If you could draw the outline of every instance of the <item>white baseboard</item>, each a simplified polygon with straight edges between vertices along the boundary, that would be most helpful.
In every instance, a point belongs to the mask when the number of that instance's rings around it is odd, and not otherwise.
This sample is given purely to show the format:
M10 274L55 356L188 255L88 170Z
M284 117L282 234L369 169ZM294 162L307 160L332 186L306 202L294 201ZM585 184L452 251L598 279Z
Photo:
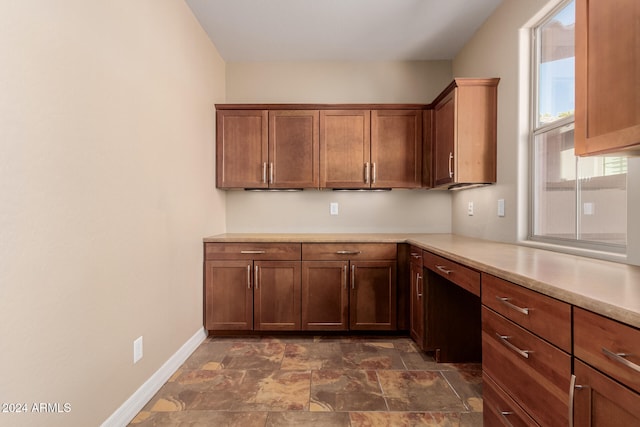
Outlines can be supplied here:
M126 426L140 411L168 380L207 337L207 333L204 328L201 328L172 356L135 392L107 419L102 423L101 427L119 427Z

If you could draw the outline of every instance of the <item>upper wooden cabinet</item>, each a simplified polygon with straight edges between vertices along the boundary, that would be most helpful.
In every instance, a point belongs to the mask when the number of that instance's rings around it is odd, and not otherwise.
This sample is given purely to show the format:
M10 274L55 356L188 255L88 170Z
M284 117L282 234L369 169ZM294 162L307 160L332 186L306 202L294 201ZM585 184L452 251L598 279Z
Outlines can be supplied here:
M381 110L324 110L320 112L320 137L321 163L320 188L366 189L371 188L420 188L422 179L422 110L385 109Z
M315 110L226 110L217 110L217 188L318 188L319 148L319 112Z
M497 108L497 92L498 78L490 79L455 79L436 99L433 104L433 139L432 143L433 157L433 186L449 188L470 184L483 184L496 182Z
M322 110L320 114L320 157L321 161L320 180L320 188L368 188L370 172L367 167L370 160L370 131L371 114L369 110Z
M575 141L575 155L584 155L625 152L635 155L640 155L640 23L640 2L636 0L576 0L575 53L576 78Z
M217 188L267 188L268 136L268 114L266 110L217 110L217 141L216 148Z

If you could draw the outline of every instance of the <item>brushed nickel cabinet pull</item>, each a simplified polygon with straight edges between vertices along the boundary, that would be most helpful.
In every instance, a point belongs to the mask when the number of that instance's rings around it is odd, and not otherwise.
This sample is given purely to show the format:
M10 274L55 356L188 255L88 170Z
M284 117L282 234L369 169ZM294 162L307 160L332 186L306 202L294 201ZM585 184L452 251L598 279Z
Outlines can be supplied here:
M372 164L372 174L371 172L372 178L372 184L375 184L376 182L377 175L376 172L376 164L374 161Z
M625 358L633 355L626 353L615 353L603 347L601 352L611 359L637 372L640 372L640 366L626 359Z
M355 269L356 269L355 265L352 265L351 268L351 285L352 289L355 289Z
M421 290L419 285L422 279L422 277L420 273L416 273L416 291L417 297L418 299L422 297L423 294Z
M412 252L411 255L411 257L417 259L421 258L421 255L418 253Z
M259 288L259 266L256 265L255 268L254 273L254 277L255 289L258 290Z
M364 182L365 184L369 184L370 174L370 169L369 171L370 166L369 162L365 162L367 163L364 163L364 167L365 177Z
M264 250L241 250L240 254L263 254L267 252Z
M269 162L269 183L272 184L274 183L274 165L272 161L270 164Z
M344 250L343 250L336 251L336 254L341 255L357 255L361 253L361 251Z
M344 265L343 268L343 275L342 279L343 283L343 287L346 291L347 287L347 272L348 268L347 265Z
M263 162L262 173L262 182L266 184L267 182L267 163L265 162Z
M436 268L440 271L448 275L454 272L454 270L450 270L445 267L447 266L437 265L436 264Z
M453 172L452 166L453 160L453 154L451 151L449 155L448 170L449 174L449 178L453 178L454 173Z
M248 289L251 289L251 265L247 265L247 283Z
M522 350L517 347L510 342L509 339L511 338L510 336L502 335L496 332L496 335L500 340L503 344L521 356L525 358L529 358L529 353L531 353L531 351L527 350Z
M574 427L574 410L575 390L579 390L583 389L588 388L588 386L578 385L576 383L576 377L573 373L570 378L569 402L568 409L568 413L569 427Z
M506 306L510 308L523 314L528 315L529 313L530 308L523 308L515 305L510 302L510 298L497 296L496 295L496 299Z

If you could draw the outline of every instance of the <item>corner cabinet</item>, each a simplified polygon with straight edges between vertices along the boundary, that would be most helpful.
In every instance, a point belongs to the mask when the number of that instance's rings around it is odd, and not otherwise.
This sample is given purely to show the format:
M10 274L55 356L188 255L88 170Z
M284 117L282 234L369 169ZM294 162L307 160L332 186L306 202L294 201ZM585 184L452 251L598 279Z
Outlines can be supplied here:
M319 110L286 110L218 109L217 114L217 187L226 189L241 188L271 189L318 188L319 180Z
M636 0L576 0L575 46L576 77L575 152L579 156L610 153L640 154L640 2Z
M498 78L490 79L455 79L436 99L433 104L433 139L432 143L433 157L433 187L449 188L471 184L487 184L496 182L497 118L497 92Z

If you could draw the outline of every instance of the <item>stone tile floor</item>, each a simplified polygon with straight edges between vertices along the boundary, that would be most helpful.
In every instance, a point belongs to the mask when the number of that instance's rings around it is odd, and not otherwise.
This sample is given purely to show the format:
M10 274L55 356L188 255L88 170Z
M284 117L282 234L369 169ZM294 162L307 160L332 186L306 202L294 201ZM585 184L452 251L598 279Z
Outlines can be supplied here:
M480 364L439 364L427 353L420 352L410 338L393 336L357 336L349 337L331 336L283 337L208 337L131 422L131 427L154 426L333 426L482 426L482 384Z

